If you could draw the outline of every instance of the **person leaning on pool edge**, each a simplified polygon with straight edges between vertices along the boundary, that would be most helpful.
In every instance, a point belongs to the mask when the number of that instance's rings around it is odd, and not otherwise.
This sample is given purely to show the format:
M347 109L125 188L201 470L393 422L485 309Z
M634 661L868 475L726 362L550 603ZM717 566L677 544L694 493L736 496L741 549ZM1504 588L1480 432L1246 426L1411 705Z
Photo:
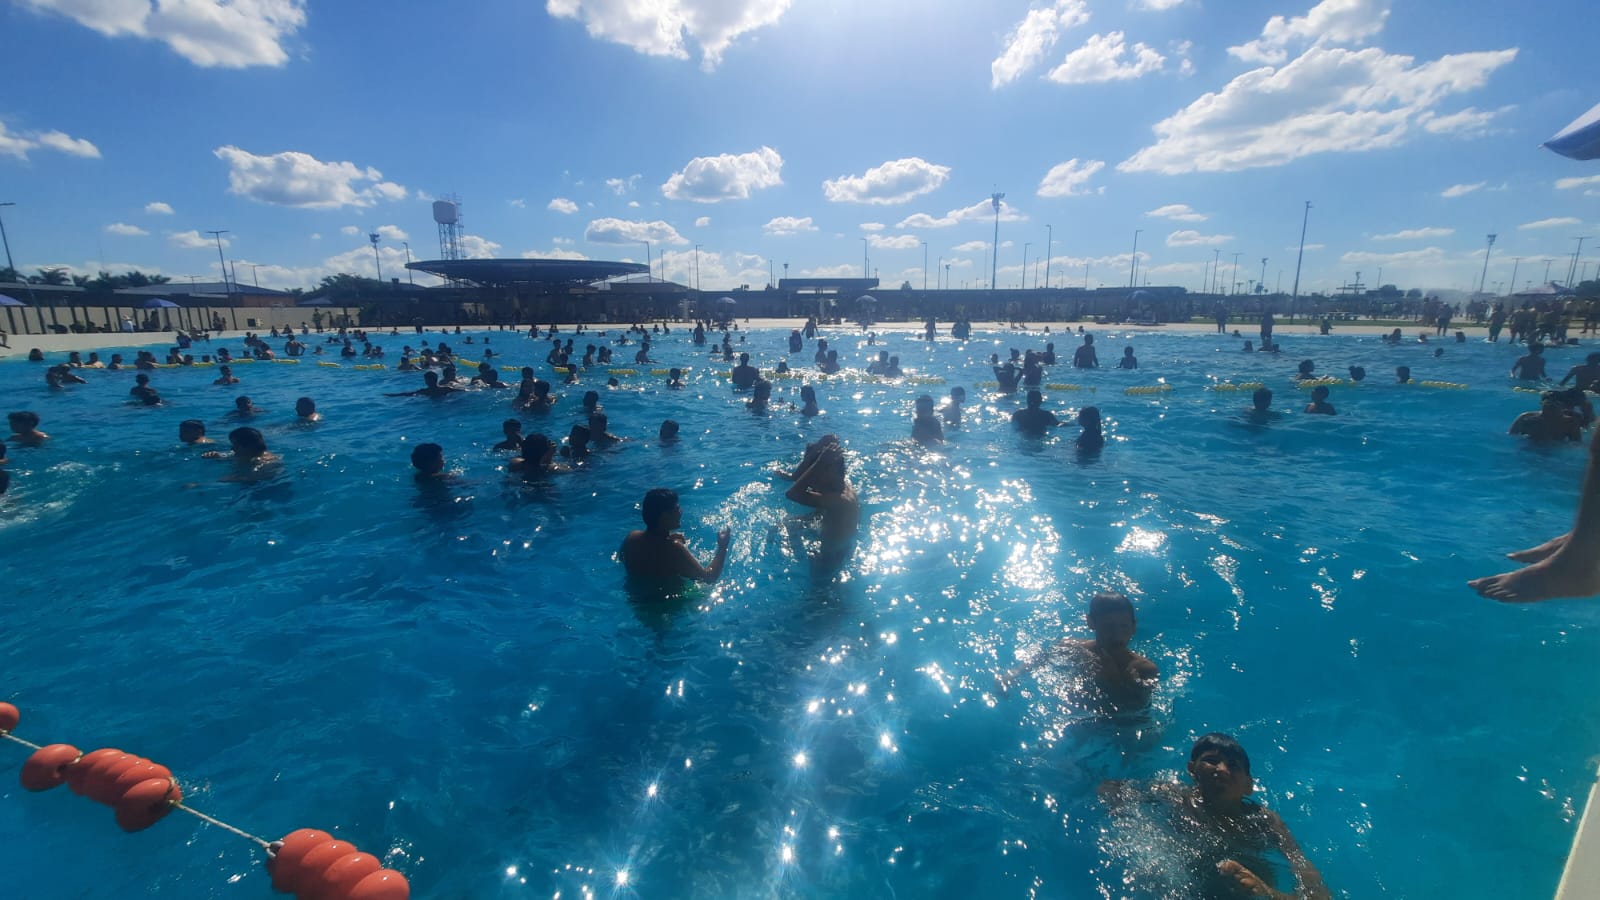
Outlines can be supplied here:
M706 583L714 583L720 578L726 562L731 534L730 528L726 526L718 531L716 552L710 567L703 567L686 546L686 538L676 530L681 523L682 513L677 494L670 489L656 488L647 492L641 505L641 514L646 529L632 531L624 539L618 552L628 577L660 581L684 578Z

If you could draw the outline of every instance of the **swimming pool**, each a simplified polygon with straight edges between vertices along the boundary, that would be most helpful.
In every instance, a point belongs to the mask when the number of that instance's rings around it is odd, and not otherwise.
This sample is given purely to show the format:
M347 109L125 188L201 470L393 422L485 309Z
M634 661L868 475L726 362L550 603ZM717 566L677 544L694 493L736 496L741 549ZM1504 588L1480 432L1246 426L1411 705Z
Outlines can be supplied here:
M238 388L212 387L213 369L152 372L168 407L126 406L133 373L87 373L91 383L48 396L38 364L0 363L7 408L35 408L54 439L46 449L12 448L13 492L0 506L6 604L0 618L1 697L23 708L22 737L128 749L173 767L195 807L272 838L305 825L332 830L408 874L418 897L628 896L1185 896L1167 860L1137 833L1113 827L1093 793L1103 779L1171 775L1198 733L1228 730L1251 751L1261 799L1281 813L1334 892L1352 896L1549 896L1558 880L1600 735L1591 689L1600 663L1600 607L1580 601L1511 608L1479 599L1463 581L1506 569L1501 553L1540 542L1569 526L1584 449L1533 449L1503 435L1512 416L1536 404L1502 379L1517 351L1502 344L1382 345L1375 337L1284 337L1284 355L1242 354L1231 337L1096 330L1104 361L1135 345L1141 371L1049 372L1046 407L1101 406L1110 443L1099 459L1079 459L1064 432L1043 443L1014 435L1005 419L1021 400L980 391L990 353L1076 338L980 332L967 344L881 338L913 374L950 379L943 387L833 379L817 385L825 415L753 417L683 330L657 340L656 366L689 365L689 389L668 393L647 373L603 393L613 432L633 438L540 493L521 491L493 451L511 392L477 392L440 402L379 396L421 385L418 375L259 363L240 367ZM179 816L130 838L100 808L63 792L28 796L8 776L0 786L0 869L22 897L266 897L271 891L249 844ZM1150 709L1110 716L1083 700L1070 673L1046 671L1002 695L994 678L1038 647L1082 627L1089 592L1124 589L1140 609L1138 648L1163 668ZM766 472L826 431L844 439L869 516L855 561L839 580L814 579L785 538L784 484ZM724 581L675 610L631 605L612 554L650 486L678 489L692 546L706 556L718 525L736 530ZM239 392L268 411L256 424L287 463L282 481L244 486L216 481L226 468L175 446L178 421L201 417L220 440ZM1337 419L1291 415L1264 428L1240 423L1249 393L1206 391L1213 378L1269 384L1286 410L1305 401L1288 379L1305 356L1331 374L1362 363L1369 383L1332 390ZM970 392L966 425L937 453L908 443L911 400L960 383ZM466 482L443 499L418 494L406 457L422 441L439 441ZM542 364L547 344L493 332L504 365ZM754 331L743 346L765 370L784 355L786 331ZM582 392L557 386L565 399L528 429L565 434ZM859 369L877 350L855 331L823 333ZM1390 371L1404 363L1421 379L1466 383L1466 391L1393 386ZM328 419L312 428L291 424L293 400L313 395ZM663 449L653 435L663 417L683 423L682 443ZM1555 350L1550 370L1563 373L1580 352ZM784 379L773 400L797 399L800 380ZM1165 378L1170 393L1126 395Z

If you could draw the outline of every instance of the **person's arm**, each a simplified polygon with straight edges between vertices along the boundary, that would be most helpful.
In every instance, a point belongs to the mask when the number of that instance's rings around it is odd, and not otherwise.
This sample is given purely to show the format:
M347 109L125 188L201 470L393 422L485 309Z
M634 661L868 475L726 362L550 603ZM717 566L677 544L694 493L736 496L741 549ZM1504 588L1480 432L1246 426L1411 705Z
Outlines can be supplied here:
M817 479L817 474L822 463L833 453L839 452L836 446L831 445L822 449L810 463L804 466L792 485L786 492L786 499L814 508L823 508L825 499L823 495L815 491L812 486Z
M731 536L731 529L725 525L718 533L716 550L712 563L709 567L702 567L699 562L682 542L675 542L679 556L678 563L678 575L705 583L714 583L719 580L726 562Z
M1285 896L1310 900L1331 900L1331 895L1318 871L1307 858L1280 817L1274 812L1267 810L1268 824L1288 862L1296 882L1295 894Z
M1578 371L1578 367L1574 367L1559 381L1559 386L1563 386L1567 385L1568 381L1576 375Z

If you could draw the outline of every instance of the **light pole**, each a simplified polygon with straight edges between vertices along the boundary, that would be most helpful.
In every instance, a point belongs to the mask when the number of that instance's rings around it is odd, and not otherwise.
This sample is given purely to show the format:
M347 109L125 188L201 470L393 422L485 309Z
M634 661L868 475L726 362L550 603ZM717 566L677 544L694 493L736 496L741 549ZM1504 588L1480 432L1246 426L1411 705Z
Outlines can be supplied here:
M928 243L924 240L921 245L924 251L923 280L922 289L924 293L927 291L927 283L926 285L928 262Z
M1220 293L1220 249L1214 249L1214 260L1212 268L1212 277L1211 292L1214 294Z
M225 293L231 295L232 291L229 280L227 263L223 253L222 236L230 232L226 230L209 230L205 233L214 237L218 250L222 277L225 287Z
M868 255L868 251L869 245L868 238L863 237L863 279L870 278L870 265Z
M1050 278L1050 269L1053 258L1053 226L1047 224L1047 258L1045 266L1044 281L1044 287L1048 290Z
M939 281L942 272L944 268L943 258L941 256L938 261L938 266L935 268L936 290L948 286Z
M1566 284L1569 288L1575 286L1574 278L1577 274L1577 269L1582 247L1585 240L1589 239L1590 235L1576 238L1577 248L1574 253L1572 262L1569 271Z
M372 245L374 252L377 281L381 284L382 280L381 265L381 259L379 253L379 248L380 236L377 232L369 233L369 239Z
M260 266L257 264L246 264L249 265L252 271L253 285L259 289L259 281L257 271Z
M1306 201L1302 232L1297 260L1296 272L1291 303L1291 318L1298 299L1298 289L1302 265L1305 240L1309 217L1309 212L1312 207L1311 201Z
M414 272L410 267L412 261L408 241L402 241L406 255L406 261L408 276L408 282L414 286Z
M996 284L998 253L998 230L1001 207L1001 200L1005 197L1004 193L997 192L991 195L991 202L995 213L994 236L994 244L991 265L991 291L995 290Z
M1233 256L1234 263L1233 267L1232 278L1233 283L1231 293L1237 294L1237 288L1239 284L1238 279L1238 264L1241 253L1235 252Z
M1511 291L1515 293L1515 288L1516 278L1522 257L1514 257L1514 266L1513 273L1510 280Z
M1483 293L1486 286L1486 277L1487 269L1492 252L1492 248L1497 238L1497 234L1489 234L1487 237L1487 245L1483 269L1480 278L1479 294Z
M1134 236L1132 258L1130 268L1130 281L1129 286L1131 290L1135 286L1136 272L1138 259L1137 255L1138 239L1143 229L1136 229Z
M1265 277L1268 258L1261 258L1262 270L1261 277L1258 283L1258 288L1257 293L1265 293Z
M647 254L647 283L653 283L653 270L651 252L651 245L650 241L646 240L641 242L646 246Z
M1024 252L1022 268L1021 285L1024 290L1027 288L1027 268L1028 252L1032 242L1025 242L1024 247Z
M950 272L951 264L944 264L945 278L945 286L946 290L949 290L951 285Z
M694 244L694 263L695 289L698 296L700 290L700 283L698 253L701 248L702 244Z

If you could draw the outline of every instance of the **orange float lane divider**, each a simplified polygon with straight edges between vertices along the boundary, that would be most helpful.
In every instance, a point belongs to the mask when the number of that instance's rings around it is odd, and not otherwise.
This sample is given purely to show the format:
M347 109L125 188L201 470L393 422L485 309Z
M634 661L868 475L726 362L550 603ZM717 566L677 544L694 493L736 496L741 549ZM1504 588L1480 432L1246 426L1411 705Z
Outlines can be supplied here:
M29 792L44 792L64 784L74 793L113 808L118 825L128 833L147 829L176 809L252 841L267 852L266 866L275 891L292 894L299 900L409 900L409 885L402 873L384 868L378 857L314 828L295 830L278 841L268 841L184 805L182 789L167 767L112 747L83 753L70 744L37 745L13 734L21 715L15 705L0 702L0 738L30 748L33 752L24 763L18 779Z

